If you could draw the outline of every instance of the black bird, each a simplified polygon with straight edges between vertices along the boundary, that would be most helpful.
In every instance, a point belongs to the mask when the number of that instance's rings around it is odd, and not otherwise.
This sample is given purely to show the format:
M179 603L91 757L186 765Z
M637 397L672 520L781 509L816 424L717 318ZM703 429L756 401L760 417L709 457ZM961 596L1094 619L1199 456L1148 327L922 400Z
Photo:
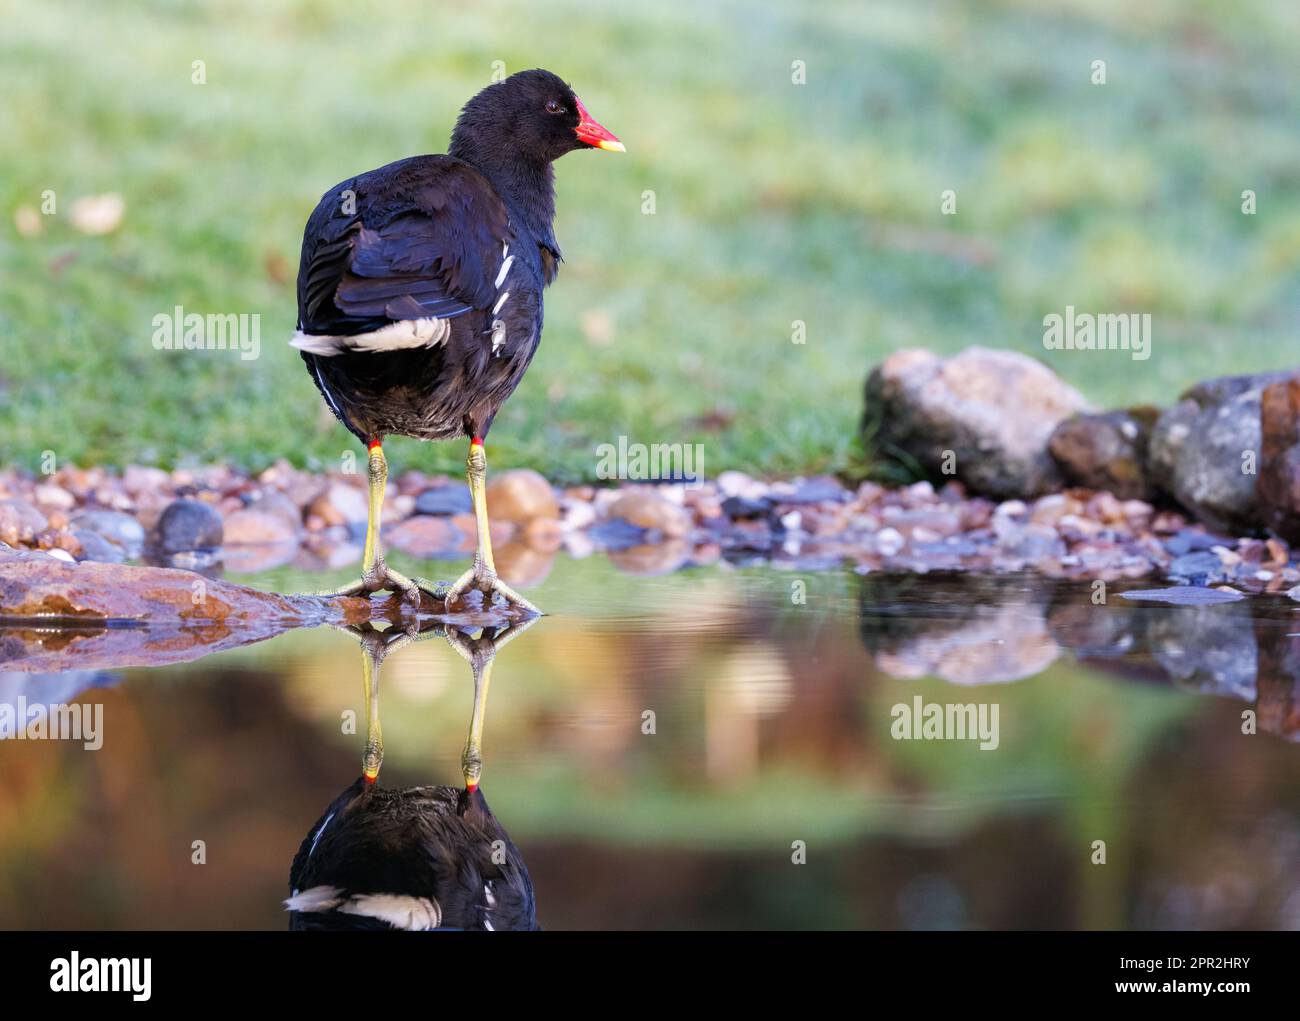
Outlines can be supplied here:
M298 330L293 340L331 411L369 448L370 507L361 579L337 594L366 594L383 589L399 591L418 606L421 589L455 604L469 588L478 588L490 602L493 592L532 613L537 608L498 579L492 556L484 491L486 461L483 444L497 411L519 383L540 341L543 321L542 291L556 276L562 255L553 230L555 207L553 160L576 149L625 150L619 140L590 116L571 88L555 74L541 69L520 72L481 91L464 106L452 133L448 154L411 157L339 183L322 197L305 228L298 280ZM429 440L469 437L468 478L477 520L478 544L474 565L443 594L421 579L408 579L386 566L378 537L387 466L381 442L389 434Z
M344 628L361 639L368 730L361 774L323 813L299 846L290 869L290 897L285 902L292 929L538 929L532 882L521 854L490 809L479 785L482 770L481 735L492 664L497 651L535 622L534 618L504 629L486 629L477 640L460 631L435 625L418 634L393 630L379 631L368 625ZM471 664L475 685L474 711L463 759L464 788L436 785L391 790L377 784L384 753L378 713L379 669L385 657L403 644L440 634Z
M501 931L538 928L532 882L519 851L490 810L482 791L432 785L392 791L360 777L335 800L312 828L296 854L290 872L291 896L285 902L292 930L330 929L421 930L445 928Z

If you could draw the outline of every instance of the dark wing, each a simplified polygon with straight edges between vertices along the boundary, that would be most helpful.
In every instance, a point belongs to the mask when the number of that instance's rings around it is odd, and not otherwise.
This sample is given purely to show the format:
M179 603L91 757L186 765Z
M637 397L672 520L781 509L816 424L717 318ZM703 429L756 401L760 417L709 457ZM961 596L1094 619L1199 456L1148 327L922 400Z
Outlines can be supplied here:
M469 165L446 156L423 156L403 160L338 185L323 197L308 223L304 237L298 282L299 330L308 335L345 336L368 333L400 321L429 318L449 319L475 309L491 309L496 297L495 282L512 239L506 206L486 179Z

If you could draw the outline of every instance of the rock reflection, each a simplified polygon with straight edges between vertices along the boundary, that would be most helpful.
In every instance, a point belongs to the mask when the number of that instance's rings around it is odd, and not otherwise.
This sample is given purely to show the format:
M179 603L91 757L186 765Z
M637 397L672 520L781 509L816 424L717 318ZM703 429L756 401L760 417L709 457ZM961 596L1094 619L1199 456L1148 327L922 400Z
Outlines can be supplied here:
M1107 593L1088 584L1023 576L907 575L870 574L861 579L858 592L861 639L880 670L902 680L934 675L956 685L1008 682L1036 676L1067 650L1088 666L1129 677L1170 681L1182 689L1254 703L1260 730L1300 741L1300 626L1290 605L1263 597L1214 605L1164 605L1124 600L1121 586Z
M303 840L290 868L290 929L428 930L433 929L538 929L532 881L519 850L490 809L480 785L483 770L482 735L492 669L497 651L535 623L536 619L474 633L437 623L418 630L378 630L370 623L342 628L360 641L365 698L366 730L361 775L331 803ZM474 706L462 760L463 786L425 785L400 789L385 788L378 783L384 754L379 705L380 669L385 657L409 643L442 637L469 663L474 681Z

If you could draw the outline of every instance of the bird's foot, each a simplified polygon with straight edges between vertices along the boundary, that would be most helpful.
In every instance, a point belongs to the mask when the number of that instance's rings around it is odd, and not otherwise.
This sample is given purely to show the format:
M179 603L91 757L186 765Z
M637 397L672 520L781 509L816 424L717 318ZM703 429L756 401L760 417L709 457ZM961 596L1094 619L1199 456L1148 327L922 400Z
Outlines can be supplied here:
M450 609L460 601L465 592L475 588L484 594L484 608L490 607L494 593L498 595L508 604L535 616L542 616L542 611L531 602L501 580L494 570L485 569L477 564L462 575L450 588L438 594L443 595L446 607Z
M446 585L439 585L418 577L408 577L392 569L381 559L358 580L334 589L311 593L320 597L345 596L361 596L367 598L374 592L387 591L401 594L403 599L417 610L421 604L423 592L435 598L442 598L446 590Z

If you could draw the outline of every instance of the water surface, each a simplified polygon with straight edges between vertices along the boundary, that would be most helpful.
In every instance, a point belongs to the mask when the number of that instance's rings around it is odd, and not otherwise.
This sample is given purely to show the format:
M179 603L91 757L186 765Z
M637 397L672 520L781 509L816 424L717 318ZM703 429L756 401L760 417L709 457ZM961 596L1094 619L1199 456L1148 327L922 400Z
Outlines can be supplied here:
M632 577L598 558L559 561L530 596L551 613L498 653L486 711L482 789L531 870L541 925L550 928L1118 928L1300 928L1300 619L1285 600L1174 607L1126 601L1115 586L1100 606L1091 588L1024 577L880 576L719 565L657 577ZM102 704L102 747L91 752L75 741L0 740L0 926L7 928L284 928L290 858L327 805L358 776L366 736L361 649L354 635L321 627L157 669L121 664L63 675L25 672L32 634L4 636L0 698ZM474 689L466 661L438 635L395 651L382 665L383 785L458 784ZM971 739L898 739L901 706L913 710L920 705L996 707L996 748ZM282 591L322 586L322 578L279 574L258 580ZM76 648L76 635L43 635L40 643Z

